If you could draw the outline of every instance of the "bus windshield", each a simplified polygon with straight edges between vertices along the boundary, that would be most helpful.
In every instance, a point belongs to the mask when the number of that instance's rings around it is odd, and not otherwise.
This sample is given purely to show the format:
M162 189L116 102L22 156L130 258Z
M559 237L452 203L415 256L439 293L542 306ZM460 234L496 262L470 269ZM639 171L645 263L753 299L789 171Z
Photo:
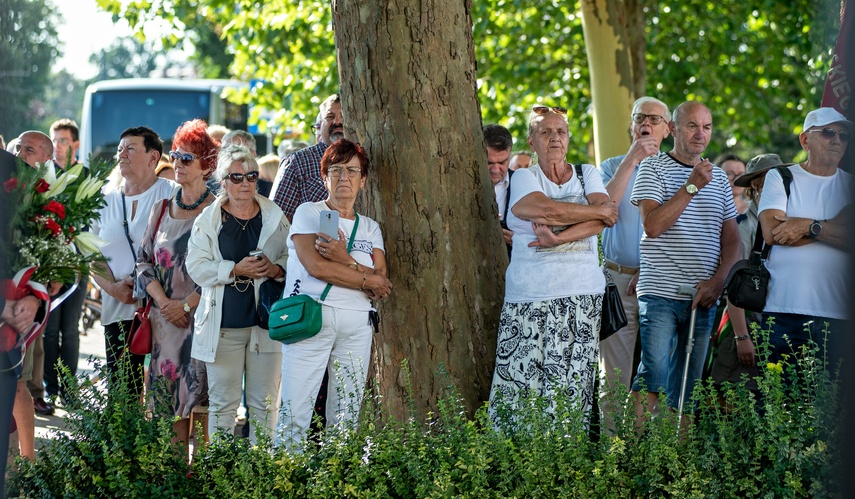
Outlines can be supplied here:
M209 119L211 93L206 91L154 90L142 90L101 91L93 94L91 107L92 133L92 158L108 159L115 155L121 131L129 127L142 125L150 127L165 139L170 139L180 124L189 119L196 118Z

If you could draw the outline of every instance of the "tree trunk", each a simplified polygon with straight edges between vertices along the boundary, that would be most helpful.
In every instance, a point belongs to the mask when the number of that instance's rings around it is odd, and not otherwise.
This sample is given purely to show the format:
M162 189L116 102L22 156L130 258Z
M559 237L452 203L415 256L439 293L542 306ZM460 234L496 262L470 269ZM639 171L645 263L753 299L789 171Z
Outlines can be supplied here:
M581 0L582 21L590 75L593 106L594 111L593 116L594 135L597 164L610 157L625 153L629 146L629 138L627 133L623 133L629 128L629 113L636 97L634 93L636 89L630 55L631 47L629 41L626 7L622 0Z
M349 137L364 144L372 162L366 189L356 207L381 224L393 288L391 297L379 305L382 318L381 333L374 338L373 365L385 406L395 415L405 415L407 404L407 381L401 370L402 360L408 359L415 405L420 414L434 407L449 381L455 383L470 412L488 397L493 368L498 319L502 302L507 255L501 236L496 205L487 170L477 95L470 1L377 0L333 0L333 15L344 119ZM451 376L445 379L434 376L441 366Z

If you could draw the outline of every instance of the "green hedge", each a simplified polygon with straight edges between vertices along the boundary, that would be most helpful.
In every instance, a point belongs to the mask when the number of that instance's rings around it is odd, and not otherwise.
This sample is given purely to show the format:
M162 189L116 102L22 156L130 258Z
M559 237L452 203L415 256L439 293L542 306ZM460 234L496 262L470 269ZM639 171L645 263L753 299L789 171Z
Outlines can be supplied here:
M698 407L692 424L678 437L676 416L671 412L636 423L630 407L616 417L616 436L593 437L579 412L563 399L553 415L545 414L543 400L530 396L517 410L501 407L494 426L484 407L469 419L452 390L438 405L438 411L424 420L396 421L385 413L376 398L367 400L359 428L327 432L320 444L311 444L303 455L290 455L265 443L255 447L238 437L221 438L199 452L192 465L186 465L170 445L171 419L148 420L139 404L126 391L109 397L90 385L84 385L79 392L81 407L71 415L71 436L59 436L44 445L34 463L18 461L9 492L25 497L259 497L384 497L397 498L470 497L476 498L635 497L838 497L836 460L840 453L839 425L843 417L836 384L810 356L796 365L764 364L757 395L740 384L727 386L720 392L709 383L696 389L693 398ZM625 387L615 391L625 397ZM793 383L784 384L785 373Z

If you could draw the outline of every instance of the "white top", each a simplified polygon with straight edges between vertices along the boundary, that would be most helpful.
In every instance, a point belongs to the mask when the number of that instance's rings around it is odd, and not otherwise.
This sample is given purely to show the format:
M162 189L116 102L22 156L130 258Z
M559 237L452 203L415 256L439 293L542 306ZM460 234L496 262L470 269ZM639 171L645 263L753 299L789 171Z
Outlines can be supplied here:
M106 241L106 245L101 248L101 252L107 259L114 278L118 281L130 276L135 267L135 261L123 227L122 188L104 188L106 206L99 211L99 220L92 224L91 231ZM148 190L135 196L125 196L125 208L128 218L128 230L134 245L134 251L139 253L140 244L152 211L153 204L171 196L176 184L166 178L158 178ZM102 293L102 307L101 322L105 325L120 321L132 320L137 304L123 304L107 293Z
M779 312L837 319L848 319L847 283L849 276L847 253L822 242L815 242L797 247L773 245L766 266L771 275L765 312ZM767 173L758 212L771 209L781 210L791 217L801 217L823 221L836 217L851 200L849 194L853 180L852 175L839 169L830 177L812 175L797 164L789 167L793 177L790 187L790 195L788 203L780 174L774 169Z
M580 240L563 244L553 248L536 248L527 246L536 239L531 222L517 218L512 212L513 206L521 199L532 192L541 192L553 200L588 205L585 193L575 171L569 181L561 185L555 184L544 174L538 164L527 169L517 170L511 178L512 183L510 205L507 223L510 230L514 232L513 241L513 257L506 272L505 301L511 303L537 302L578 295L603 294L605 287L605 280L598 261L597 235ZM585 164L583 170L587 194L606 193L601 177L594 166ZM567 227L555 227L557 233Z
M711 182L699 190L671 228L658 237L651 238L644 234L640 242L641 266L637 291L638 296L648 294L664 298L680 300L691 300L690 296L677 293L679 284L693 286L712 277L718 268L720 261L722 227L724 222L737 216L731 189L725 171L719 168L713 168L713 178ZM647 199L663 204L674 196L684 186L694 166L682 163L664 152L647 158L641 162L631 198L632 203L637 206L640 200Z
M310 276L299 260L293 241L293 234L316 234L319 230L321 210L330 210L325 201L302 203L295 212L287 242L288 251L291 256L288 260L285 291L286 297L304 293L318 300L328 284ZM369 217L359 214L359 223L350 254L359 264L365 267L374 268L373 249L385 251L379 224ZM334 308L361 311L372 310L370 299L363 291L333 285L323 303ZM355 221L339 217L339 227L345 235L344 244L348 243Z
M509 175L506 171L506 174L503 180L493 185L496 200L498 209L499 217L500 221L503 220L504 214L505 206L507 202L507 190L509 183Z

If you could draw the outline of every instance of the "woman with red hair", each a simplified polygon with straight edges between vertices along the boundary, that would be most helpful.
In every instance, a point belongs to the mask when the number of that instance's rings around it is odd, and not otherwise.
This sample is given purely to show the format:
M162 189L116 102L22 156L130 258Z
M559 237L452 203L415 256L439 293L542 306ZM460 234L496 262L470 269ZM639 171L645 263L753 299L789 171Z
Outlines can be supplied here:
M207 378L204 363L190 357L194 322L192 313L201 299L198 287L188 273L185 263L190 235L195 219L215 198L205 183L214 174L219 146L207 133L207 125L203 120L196 119L184 123L176 130L169 155L173 162L175 180L179 186L173 197L154 204L137 262L136 288L138 297L148 297L153 300L151 312L152 344L151 360L146 384L149 395L149 407L154 415L179 419L174 423L175 443L187 444L192 423L191 416L194 407L207 404Z
M365 186L369 164L365 150L359 144L341 138L328 147L321 160L320 173L329 195L325 201L303 203L296 209L287 243L290 256L288 260L285 293L291 295L303 294L322 302L322 328L316 336L283 346L280 418L275 438L275 445L284 445L289 451L301 452L311 420L313 405L325 372L329 373L329 386L326 410L328 424L349 429L357 421L367 375L372 338L372 300L381 300L389 296L392 286L386 274L385 248L379 224L370 218L356 213L354 206L359 193ZM338 228L327 234L319 232L322 215L330 211L338 212Z

